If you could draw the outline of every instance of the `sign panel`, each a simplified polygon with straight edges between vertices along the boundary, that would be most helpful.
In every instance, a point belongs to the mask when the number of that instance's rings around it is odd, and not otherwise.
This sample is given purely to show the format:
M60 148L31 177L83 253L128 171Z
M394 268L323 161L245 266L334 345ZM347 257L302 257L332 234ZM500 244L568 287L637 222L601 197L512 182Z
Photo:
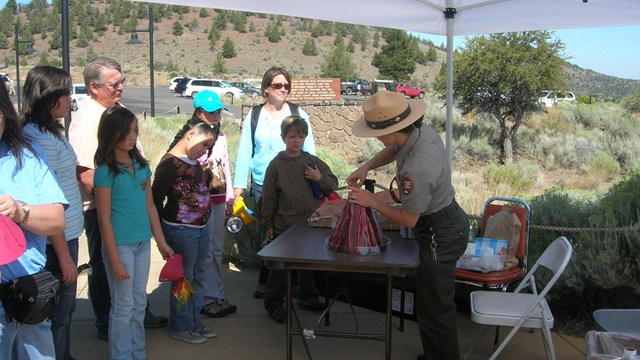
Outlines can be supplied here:
M310 102L333 101L340 101L340 78L296 78L292 80L292 88L287 100L290 101Z

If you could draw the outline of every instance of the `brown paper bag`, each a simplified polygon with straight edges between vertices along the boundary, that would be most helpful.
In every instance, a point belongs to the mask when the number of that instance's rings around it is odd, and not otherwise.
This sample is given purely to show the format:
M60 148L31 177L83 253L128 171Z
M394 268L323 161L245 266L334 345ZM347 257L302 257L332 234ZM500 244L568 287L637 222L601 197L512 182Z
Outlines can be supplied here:
M486 228L483 235L484 238L499 239L503 239L508 241L507 257L505 261L504 270L508 269L518 264L518 259L515 257L519 244L522 225L520 220L512 209L508 208L503 208L502 210L490 217L487 221Z

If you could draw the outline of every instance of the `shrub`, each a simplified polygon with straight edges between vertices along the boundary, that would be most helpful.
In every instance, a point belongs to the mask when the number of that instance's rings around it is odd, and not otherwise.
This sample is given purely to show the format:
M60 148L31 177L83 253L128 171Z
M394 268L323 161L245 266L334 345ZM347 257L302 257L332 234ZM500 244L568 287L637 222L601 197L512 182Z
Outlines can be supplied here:
M517 197L521 197L536 185L541 172L540 168L536 165L528 161L524 160L519 162L505 165L489 164L482 169L482 174L485 182L488 186L497 188L507 186L512 194Z

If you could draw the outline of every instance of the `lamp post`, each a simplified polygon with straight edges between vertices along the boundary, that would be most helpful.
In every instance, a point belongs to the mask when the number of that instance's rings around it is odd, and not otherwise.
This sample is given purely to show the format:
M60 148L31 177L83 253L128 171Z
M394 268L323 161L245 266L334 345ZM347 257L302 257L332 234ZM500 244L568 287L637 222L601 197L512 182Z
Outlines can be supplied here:
M28 45L25 51L27 54L31 54L35 52L32 46L32 41L28 40L18 40L19 32L19 24L17 21L15 24L15 43L16 65L16 86L15 88L17 100L17 104L18 112L22 111L21 110L21 87L19 71L20 64L19 53L19 44L23 43Z
M148 5L149 17L149 25L148 29L138 29L132 30L131 35L131 39L125 44L142 44L142 41L139 40L137 33L140 32L149 32L149 50L150 54L149 56L150 62L149 66L150 72L150 90L151 112L151 117L155 117L155 109L154 86L154 67L153 34L154 21L153 18L153 8L151 4Z

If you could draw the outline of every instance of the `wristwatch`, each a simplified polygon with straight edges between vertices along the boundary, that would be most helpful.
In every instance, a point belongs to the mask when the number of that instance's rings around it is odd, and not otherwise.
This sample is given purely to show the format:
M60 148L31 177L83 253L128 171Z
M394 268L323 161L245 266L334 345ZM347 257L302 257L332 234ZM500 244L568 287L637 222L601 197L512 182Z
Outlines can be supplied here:
M30 208L26 203L22 201L18 201L20 204L24 215L22 221L21 220L20 224L25 224L28 220L30 213Z

